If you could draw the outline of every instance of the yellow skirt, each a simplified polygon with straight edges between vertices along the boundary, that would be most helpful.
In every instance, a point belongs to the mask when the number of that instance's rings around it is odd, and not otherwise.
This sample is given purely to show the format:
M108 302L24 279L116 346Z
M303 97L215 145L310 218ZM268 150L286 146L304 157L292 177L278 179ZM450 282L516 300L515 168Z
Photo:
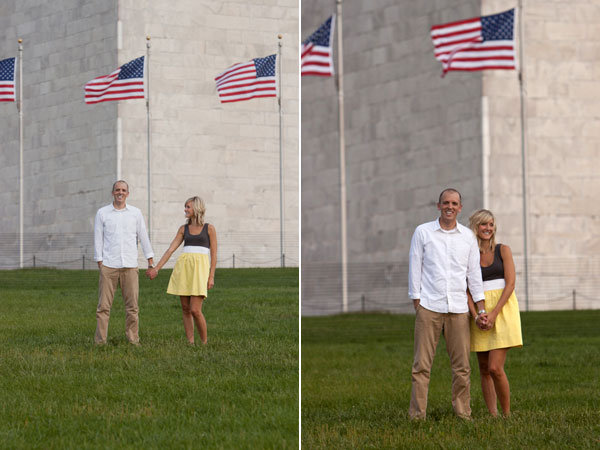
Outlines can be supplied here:
M495 349L514 347L521 347L523 344L522 338L520 316L518 302L515 293L513 292L497 317L494 327L486 331L480 330L472 319L470 322L470 346L472 352L484 352ZM503 289L496 289L494 290L485 291L485 309L488 313L492 311L500 299Z
M209 255L200 253L182 253L178 258L169 281L167 292L169 294L183 296L207 296L207 285L210 268L210 260Z

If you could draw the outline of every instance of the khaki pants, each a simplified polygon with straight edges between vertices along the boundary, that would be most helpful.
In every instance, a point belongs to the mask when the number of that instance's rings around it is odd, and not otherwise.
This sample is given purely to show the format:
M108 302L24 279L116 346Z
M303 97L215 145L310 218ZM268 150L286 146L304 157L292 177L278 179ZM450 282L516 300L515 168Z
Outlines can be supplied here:
M459 416L465 418L471 416L470 399L470 365L469 361L470 345L469 313L458 314L434 312L419 306L416 315L414 341L414 361L412 369L412 391L409 412L411 419L424 419L426 414L429 380L434 357L440 334L443 332L452 368L452 403L455 413Z
M125 306L126 316L126 336L129 342L135 344L139 343L138 324L138 302L139 286L138 277L139 273L137 268L110 268L105 266L101 266L99 280L99 300L96 313L97 321L97 327L95 335L95 341L98 345L106 343L110 313L117 285L120 284Z

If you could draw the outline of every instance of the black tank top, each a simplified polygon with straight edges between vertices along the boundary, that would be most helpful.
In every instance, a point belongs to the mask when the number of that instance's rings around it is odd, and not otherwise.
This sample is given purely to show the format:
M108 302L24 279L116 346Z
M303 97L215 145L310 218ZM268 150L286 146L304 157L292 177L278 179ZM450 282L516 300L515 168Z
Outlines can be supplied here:
M504 278L504 274L503 261L501 255L500 248L501 250L501 244L497 244L494 251L494 257L493 261L491 265L486 267L481 267L482 275L482 280L486 281Z
M189 229L189 225L186 224L184 230L184 246L199 246L203 247L210 248L210 239L208 233L208 223L205 223L200 233L196 235L190 234Z

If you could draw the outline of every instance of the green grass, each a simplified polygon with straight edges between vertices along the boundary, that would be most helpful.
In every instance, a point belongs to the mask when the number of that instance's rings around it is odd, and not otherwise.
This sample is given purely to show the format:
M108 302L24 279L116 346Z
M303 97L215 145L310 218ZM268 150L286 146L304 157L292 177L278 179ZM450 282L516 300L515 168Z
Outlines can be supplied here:
M600 311L522 312L524 348L509 350L505 368L511 385L512 415L509 419L494 419L489 416L482 397L476 355L472 353L471 400L474 421L466 422L455 417L451 405L451 371L443 337L438 348L430 383L427 421L413 422L407 418L411 387L410 376L413 353L414 316L374 314L302 318L302 449L433 448L463 449L470 448L510 449L533 448L600 448Z
M179 298L165 294L170 272L166 269L152 282L140 275L140 348L126 342L123 303L119 290L113 304L107 346L93 345L98 279L98 271L35 270L0 271L0 448L72 448L228 448L298 448L298 394L298 269L217 269L215 289L211 290L203 308L208 325L209 344L205 347L187 345L182 324Z

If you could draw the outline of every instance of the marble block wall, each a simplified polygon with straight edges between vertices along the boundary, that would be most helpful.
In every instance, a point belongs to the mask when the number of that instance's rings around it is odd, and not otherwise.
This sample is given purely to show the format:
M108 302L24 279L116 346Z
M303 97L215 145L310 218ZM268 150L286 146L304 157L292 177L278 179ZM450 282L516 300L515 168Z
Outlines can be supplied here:
M236 266L279 266L280 258L279 109L275 97L220 105L213 78L232 64L278 52L278 34L282 35L282 84L284 187L284 249L287 265L298 265L299 242L298 117L299 106L297 56L298 44L298 8L296 2L283 0L269 6L260 1L93 1L71 0L18 2L9 0L0 4L0 23L5 34L0 49L2 58L15 55L18 37L24 40L23 73L24 118L24 218L26 261L36 254L39 260L63 261L81 255L92 258L91 236L95 211L111 201L110 188L117 178L125 178L131 185L130 201L148 215L147 151L147 119L144 99L86 105L83 100L84 83L146 53L146 36L151 36L150 73L152 238L155 252L160 256L183 221L183 202L192 195L200 195L207 203L207 220L215 225L220 236L219 256L223 266L232 266L231 255L237 254ZM3 104L0 110L1 147L0 236L2 267L14 267L19 224L19 165L18 118L14 104Z
M528 265L528 293L525 280L520 88L518 71L453 72L441 79L441 65L435 60L429 32L432 25L495 13L514 7L514 3L502 0L484 3L473 1L427 2L397 1L363 2L348 0L343 2L344 83L348 230L349 310L368 309L411 312L407 291L408 249L415 226L438 216L435 204L440 191L449 185L462 191L464 208L458 220L465 225L472 211L485 206L496 212L499 229L498 239L512 247L517 269L517 294L523 309L550 309L571 308L574 289L582 307L594 307L600 264L598 257L598 208L593 198L600 190L597 120L600 105L594 81L598 73L598 39L594 32L600 8L584 0L571 3L528 1L523 6L523 66ZM302 314L328 314L341 312L341 278L340 207L337 92L334 78L302 77ZM335 10L335 6L308 0L302 2L302 38L308 37Z

